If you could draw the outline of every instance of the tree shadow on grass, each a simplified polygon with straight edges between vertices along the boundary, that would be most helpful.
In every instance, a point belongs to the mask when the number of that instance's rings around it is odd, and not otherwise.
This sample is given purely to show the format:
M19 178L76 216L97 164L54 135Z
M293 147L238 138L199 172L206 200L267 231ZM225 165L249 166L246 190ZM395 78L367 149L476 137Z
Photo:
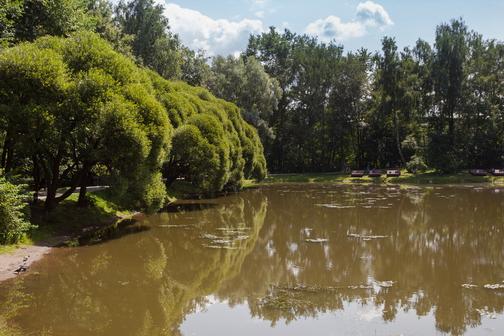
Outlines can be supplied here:
M125 235L144 231L149 229L145 226L134 225L138 222L134 219L125 219L118 216L116 210L105 208L97 202L90 202L87 206L83 207L77 206L76 200L70 199L61 203L54 210L47 212L41 203L32 206L31 211L31 222L37 227L30 232L30 237L35 245L42 246L77 246L94 244L121 237Z

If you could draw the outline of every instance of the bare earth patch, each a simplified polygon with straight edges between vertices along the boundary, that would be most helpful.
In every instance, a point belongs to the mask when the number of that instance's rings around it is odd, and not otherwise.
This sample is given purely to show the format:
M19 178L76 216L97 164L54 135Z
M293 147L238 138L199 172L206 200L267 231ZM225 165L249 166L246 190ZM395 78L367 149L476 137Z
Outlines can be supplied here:
M0 282L13 278L27 271L33 263L41 259L53 249L48 246L22 246L9 253L0 254Z

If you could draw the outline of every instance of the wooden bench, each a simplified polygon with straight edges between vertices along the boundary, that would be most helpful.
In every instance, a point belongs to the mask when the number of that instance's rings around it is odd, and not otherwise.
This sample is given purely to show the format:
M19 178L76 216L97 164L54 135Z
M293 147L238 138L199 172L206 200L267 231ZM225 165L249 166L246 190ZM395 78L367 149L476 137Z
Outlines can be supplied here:
M492 169L491 172L492 175L495 176L504 176L504 169Z
M374 169L370 170L368 175L371 177L381 177L383 173L381 170L377 169Z
M351 177L363 177L365 175L365 171L363 170L352 170L351 173Z
M401 175L401 173L399 169L388 169L386 173L387 177L400 177Z

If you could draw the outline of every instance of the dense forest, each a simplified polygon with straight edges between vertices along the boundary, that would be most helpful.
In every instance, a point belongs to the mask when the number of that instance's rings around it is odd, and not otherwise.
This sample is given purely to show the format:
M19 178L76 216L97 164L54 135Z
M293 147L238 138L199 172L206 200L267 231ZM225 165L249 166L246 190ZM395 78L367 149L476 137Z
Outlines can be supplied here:
M45 208L51 210L80 187L79 203L86 204L86 187L103 176L123 201L137 208L155 210L165 203L167 191L176 180L184 179L200 192L211 193L227 189L238 189L246 178L263 179L268 172L309 172L342 171L351 168L402 167L414 172L431 168L445 173L471 167L491 168L504 165L504 44L470 30L460 18L436 27L434 45L420 39L412 46L399 50L394 38L383 37L381 51L373 52L364 49L348 52L338 43L323 43L312 37L274 29L250 37L246 50L239 56L207 58L203 52L188 49L171 30L163 8L152 0L123 0L116 4L103 0L0 0L0 165L6 177L0 183L14 195L0 212L13 215L21 211L23 200L17 196L15 182L27 183L36 201L39 190L46 189ZM17 234L12 238L0 237L0 242L16 240Z
M363 168L370 167L407 167L411 172L429 167L445 172L453 172L463 168L501 166L504 162L504 44L491 40L486 40L480 35L469 30L461 19L437 26L434 47L419 39L413 47L399 51L393 38L385 37L382 41L382 51L374 54L366 50L344 53L341 46L334 44L323 44L312 38L293 34L288 31L282 34L273 29L261 35L251 37L246 55L256 57L264 66L268 74L278 80L283 94L268 120L275 136L271 139L264 139L269 167L273 171L322 171L341 170L347 167Z

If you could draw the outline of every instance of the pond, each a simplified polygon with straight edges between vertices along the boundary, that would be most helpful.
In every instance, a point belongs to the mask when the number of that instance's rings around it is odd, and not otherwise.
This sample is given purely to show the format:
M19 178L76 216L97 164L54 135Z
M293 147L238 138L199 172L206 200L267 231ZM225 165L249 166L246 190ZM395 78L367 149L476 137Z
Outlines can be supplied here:
M144 229L103 243L84 247L59 249L32 267L31 274L0 284L0 322L25 335L140 335L432 335L436 334L469 335L504 335L504 187L458 186L434 187L356 185L291 184L263 187L216 199L186 202L144 219L138 224Z

